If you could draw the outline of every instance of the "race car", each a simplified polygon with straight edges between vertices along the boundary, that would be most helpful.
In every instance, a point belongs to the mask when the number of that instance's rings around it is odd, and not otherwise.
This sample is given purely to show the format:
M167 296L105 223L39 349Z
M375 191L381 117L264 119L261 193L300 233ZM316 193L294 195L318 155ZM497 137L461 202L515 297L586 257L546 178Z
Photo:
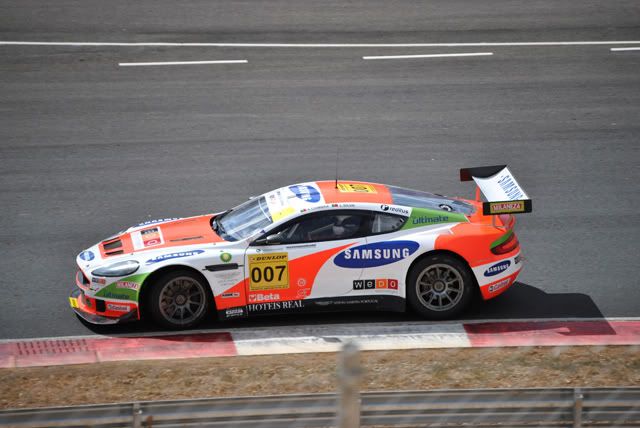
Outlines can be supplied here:
M505 165L460 169L462 181L475 180L477 187L475 200L450 197L378 183L339 180L307 182L282 187L253 198L228 211L186 218L170 218L144 222L108 238L81 252L77 257L76 285L69 299L72 309L87 322L98 324L111 324L149 317L163 326L177 330L192 327L207 317L216 315L221 320L276 313L355 310L405 311L408 306L426 318L439 320L460 316L478 290L485 300L503 293L512 285L522 268L519 242L514 232L515 214L531 211L531 201Z

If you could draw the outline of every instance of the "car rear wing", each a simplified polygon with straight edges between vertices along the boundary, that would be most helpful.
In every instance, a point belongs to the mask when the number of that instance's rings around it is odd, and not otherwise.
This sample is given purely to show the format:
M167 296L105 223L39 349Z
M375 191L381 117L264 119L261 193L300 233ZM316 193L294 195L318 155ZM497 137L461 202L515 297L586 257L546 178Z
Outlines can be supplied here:
M476 196L476 200L481 201L480 192L485 197L487 201L483 203L483 215L515 214L526 213L532 212L532 201L525 192L511 173L507 165L497 165L495 166L486 166L460 169L460 181L473 181L477 184Z

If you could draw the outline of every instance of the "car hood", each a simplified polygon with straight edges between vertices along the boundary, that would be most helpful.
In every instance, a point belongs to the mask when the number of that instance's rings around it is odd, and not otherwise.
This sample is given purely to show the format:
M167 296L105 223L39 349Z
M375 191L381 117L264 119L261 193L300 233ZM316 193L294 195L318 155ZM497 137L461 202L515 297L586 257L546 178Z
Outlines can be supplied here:
M78 255L78 265L92 265L100 264L103 260L144 251L152 251L161 249L208 244L222 243L226 242L212 230L210 221L216 214L210 214L186 218L155 220L141 223L100 242Z

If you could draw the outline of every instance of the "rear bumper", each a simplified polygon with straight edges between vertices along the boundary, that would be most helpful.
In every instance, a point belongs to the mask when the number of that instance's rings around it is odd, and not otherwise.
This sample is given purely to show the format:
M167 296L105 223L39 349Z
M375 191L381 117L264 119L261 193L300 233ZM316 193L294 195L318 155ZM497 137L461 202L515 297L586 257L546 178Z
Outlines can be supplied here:
M515 283L516 279L522 270L524 258L520 255L519 248L517 252L514 256L507 257L492 262L473 269L478 281L483 299L486 300L496 297L503 293ZM499 274L493 273L497 270L504 270Z
M112 316L101 314L97 307L95 299L87 298L84 294L83 290L79 288L74 288L69 297L70 305L74 312L84 320L92 324L101 325L106 325L130 322L138 319L138 311L136 307L131 310L120 315Z

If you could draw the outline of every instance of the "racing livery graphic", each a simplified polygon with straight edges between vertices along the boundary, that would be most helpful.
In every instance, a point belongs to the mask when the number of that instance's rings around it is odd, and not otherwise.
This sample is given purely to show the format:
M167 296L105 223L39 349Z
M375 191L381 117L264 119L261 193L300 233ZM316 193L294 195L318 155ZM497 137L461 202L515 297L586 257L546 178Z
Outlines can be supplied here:
M409 306L427 319L448 319L463 313L477 289L485 300L503 293L512 285L523 267L519 243L514 231L515 219L513 214L531 212L532 202L505 165L460 169L461 181L475 181L477 188L475 200L448 197L389 185L342 180L301 183L273 190L224 212L187 218L172 218L148 221L132 227L81 252L77 257L76 285L69 300L74 311L89 323L110 324L149 317L167 328L189 328L214 313L220 319L289 312L333 311L357 309L403 311Z

